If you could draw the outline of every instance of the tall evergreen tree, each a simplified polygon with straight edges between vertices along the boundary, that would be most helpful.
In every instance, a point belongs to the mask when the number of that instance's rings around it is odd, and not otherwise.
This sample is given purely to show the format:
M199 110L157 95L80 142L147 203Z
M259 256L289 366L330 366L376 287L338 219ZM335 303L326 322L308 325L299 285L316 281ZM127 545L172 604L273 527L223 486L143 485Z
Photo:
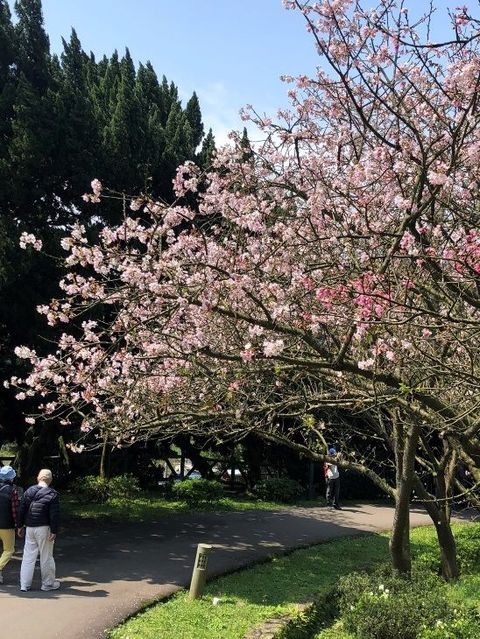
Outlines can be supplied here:
M50 56L49 39L44 29L41 0L16 0L15 5L15 11L18 17L18 21L15 27L16 39L16 45L18 49L18 61L19 71L23 73L32 86L44 92L50 84L51 78L49 66Z
M3 88L7 81L10 77L12 72L12 65L15 60L15 38L14 29L11 20L11 14L7 0L0 0L0 88Z
M187 103L185 111L186 117L190 125L192 132L192 145L194 146L193 151L195 152L203 139L204 131L199 101L195 91Z
M59 124L61 128L61 149L60 158L62 175L64 179L64 190L62 194L62 199L77 202L77 207L81 206L81 200L80 195L87 190L93 175L97 175L102 170L102 161L99 155L100 140L89 83L89 75L92 65L92 61L83 50L75 30L73 30L69 42L63 41L64 50L61 57L61 68L63 76L57 97Z
M134 65L128 49L120 64L120 78L115 106L112 112L111 121L106 127L104 135L106 151L111 162L109 175L114 182L112 186L119 190L125 190L131 193L145 186L145 166L144 155L145 135L147 127L145 114L142 112L139 100L135 89L136 77Z
M145 66L140 62L136 78L136 92L140 101L143 112L149 112L153 107L162 108L162 90L158 81L158 78L152 64L148 61Z
M201 150L197 157L197 163L202 169L206 169L210 168L211 162L216 150L215 140L211 127L208 132L203 141L202 145Z
M11 135L11 124L13 116L13 105L15 97L15 91L16 83L14 66L15 60L15 35L12 23L10 10L6 0L0 0L0 184L5 184L8 180L8 147ZM5 193L0 190L0 210L4 210L6 206L5 197Z
M94 97L95 110L95 114L100 130L104 131L110 120L115 107L120 79L120 65L118 53L115 50L109 60L105 55L98 65L98 73L99 81L98 86L91 89Z
M174 105L180 105L177 87L172 83L169 84L167 78L162 76L161 90L160 109L162 126L166 128L169 115Z

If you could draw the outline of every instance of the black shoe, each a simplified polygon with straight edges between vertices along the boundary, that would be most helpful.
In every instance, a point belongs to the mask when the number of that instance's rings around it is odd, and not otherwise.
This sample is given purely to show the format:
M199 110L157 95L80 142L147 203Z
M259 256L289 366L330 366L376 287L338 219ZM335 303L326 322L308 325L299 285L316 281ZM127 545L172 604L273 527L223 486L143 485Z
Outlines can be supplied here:
M336 510L342 510L342 506L341 508L339 505L335 505L332 507Z

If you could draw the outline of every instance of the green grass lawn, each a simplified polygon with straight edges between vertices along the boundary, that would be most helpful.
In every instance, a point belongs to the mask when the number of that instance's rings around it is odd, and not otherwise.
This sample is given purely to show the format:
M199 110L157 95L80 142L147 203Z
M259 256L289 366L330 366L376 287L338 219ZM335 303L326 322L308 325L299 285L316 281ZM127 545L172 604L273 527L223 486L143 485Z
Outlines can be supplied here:
M155 493L145 493L132 499L112 498L107 503L101 504L92 503L84 504L79 503L71 494L65 492L62 496L62 514L72 518L89 519L107 519L115 521L155 521L163 517L175 514L192 512L192 508L184 502L167 500ZM193 509L193 511L220 512L227 512L257 510L274 510L292 507L313 507L323 505L324 501L322 499L305 502L299 502L293 506L275 502L265 502L244 498L225 497L212 504L206 504Z
M344 539L301 550L260 565L214 580L208 584L204 598L196 601L189 601L185 592L181 592L164 603L159 604L140 613L108 634L109 639L240 639L254 626L281 613L295 614L298 604L311 600L316 596L328 593L337 582L339 577L358 570L369 570L388 559L388 536L383 534ZM438 559L433 528L412 530L413 555L433 560ZM464 577L458 584L451 587L452 597L478 599L480 594L480 573ZM337 626L317 636L322 639L352 639ZM214 597L220 598L220 605L214 606L212 602ZM456 525L456 532L461 534L462 526Z
M184 591L166 602L145 611L110 633L110 639L217 639L241 639L248 630L260 622L281 613L295 613L298 604L309 601L314 593L329 590L340 574L345 574L359 567L365 568L375 563L385 560L388 555L388 541L386 536L372 535L367 537L351 538L297 551L289 555L274 559L270 562L214 580L208 585L203 599L191 602ZM221 599L219 606L213 606L212 600L215 596Z

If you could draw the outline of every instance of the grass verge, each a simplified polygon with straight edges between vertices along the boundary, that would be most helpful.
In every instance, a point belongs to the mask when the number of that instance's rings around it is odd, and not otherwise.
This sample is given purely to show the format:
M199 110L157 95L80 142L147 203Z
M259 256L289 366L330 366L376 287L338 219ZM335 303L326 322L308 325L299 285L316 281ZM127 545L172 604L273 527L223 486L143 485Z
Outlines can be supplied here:
M248 630L262 621L284 613L295 614L298 604L310 600L313 594L331 589L340 575L385 560L388 555L388 538L379 534L341 540L302 550L274 559L270 562L217 579L208 584L204 598L193 602L189 601L186 593L182 592L166 602L149 609L133 618L109 634L110 639L207 639L241 639ZM214 606L212 602L214 597L220 598L220 605Z
M189 601L185 592L181 592L170 599L140 613L109 633L109 639L216 639L240 639L251 629L263 621L282 614L296 614L298 604L317 598L326 598L338 582L339 577L355 571L369 570L388 559L388 538L386 534L372 535L334 541L306 549L299 550L266 563L214 580L208 584L204 598L193 602ZM437 554L434 529L413 529L412 534L413 551L415 555L435 561ZM452 596L478 598L480 593L480 575L468 575L452 588ZM318 639L353 639L337 625L324 632L331 633L318 635ZM454 526L456 533L460 533L467 524ZM219 605L213 606L213 597L221 599Z
M122 522L128 521L135 522L155 521L164 517L180 513L197 512L228 512L258 510L275 510L296 507L315 507L323 504L323 500L317 500L306 502L301 502L293 506L274 502L265 502L249 499L225 497L212 504L205 504L193 509L184 502L164 499L155 493L145 493L132 499L112 498L107 503L99 504L95 503L81 504L69 493L64 493L62 497L62 513L71 518L100 520L105 519Z

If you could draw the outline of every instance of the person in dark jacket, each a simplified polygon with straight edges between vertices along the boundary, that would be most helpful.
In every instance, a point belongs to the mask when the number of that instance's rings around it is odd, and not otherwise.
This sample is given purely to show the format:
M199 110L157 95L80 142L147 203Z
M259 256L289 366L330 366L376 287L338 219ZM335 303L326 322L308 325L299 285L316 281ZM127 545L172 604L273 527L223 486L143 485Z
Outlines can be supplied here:
M32 583L35 565L38 554L40 554L41 590L45 591L56 590L60 587L60 582L55 579L55 563L53 556L54 542L58 533L59 517L59 495L50 485L52 481L52 472L47 469L43 469L38 474L37 485L31 486L24 494L20 504L18 522L21 527L26 526L24 549L20 574L20 585L21 591L28 591Z
M15 530L17 526L18 508L19 501L17 489L13 483L16 473L12 467L8 466L0 466L0 540L4 549L0 557L0 584L3 584L3 570L14 554L15 546Z

